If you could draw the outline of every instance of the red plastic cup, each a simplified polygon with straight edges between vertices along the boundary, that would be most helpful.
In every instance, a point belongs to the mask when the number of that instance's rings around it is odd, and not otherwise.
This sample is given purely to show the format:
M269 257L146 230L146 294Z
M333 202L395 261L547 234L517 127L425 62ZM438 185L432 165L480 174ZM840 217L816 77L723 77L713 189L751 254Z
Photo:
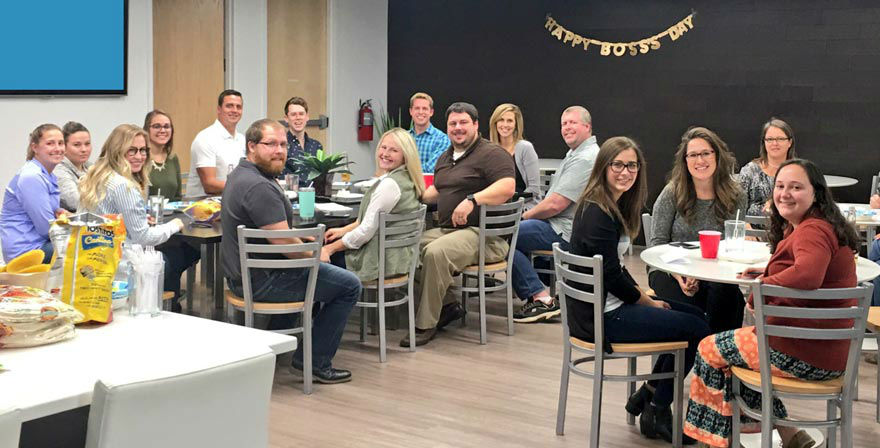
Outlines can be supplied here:
M699 239L702 258L713 259L717 258L717 255L721 237L721 231L704 230L699 232Z
M434 184L434 174L432 173L424 173L423 175L425 186L425 188L427 188Z

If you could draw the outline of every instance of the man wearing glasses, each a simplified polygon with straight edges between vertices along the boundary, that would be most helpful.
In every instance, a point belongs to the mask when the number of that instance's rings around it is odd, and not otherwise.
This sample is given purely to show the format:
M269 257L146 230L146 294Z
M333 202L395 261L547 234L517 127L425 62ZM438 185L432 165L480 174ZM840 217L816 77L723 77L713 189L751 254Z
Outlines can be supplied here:
M237 228L240 224L252 229L275 230L290 230L294 211L275 179L280 174L287 159L287 142L285 129L276 120L264 119L251 124L246 133L247 157L241 159L236 169L230 174L222 200L221 222L223 232L221 247L223 254L222 265L230 290L239 297L244 297ZM314 293L314 302L321 305L314 317L312 331L312 363L315 382L327 384L347 382L351 379L351 371L333 368L331 362L338 348L345 325L351 310L361 294L361 283L355 274L327 263L320 263ZM254 300L258 302L283 302L302 301L305 296L309 272L306 268L294 269L256 269L251 272L250 281ZM292 314L273 315L268 329L288 329L294 327ZM302 375L303 363L302 344L293 355L291 370L295 375ZM301 244L300 238L285 239L268 239L273 244ZM309 254L298 252L281 255L266 254L277 257L301 258Z
M530 261L530 254L537 250L552 250L552 243L559 242L563 250L569 250L572 223L577 201L584 190L599 151L596 137L592 135L591 115L583 106L571 106L564 110L561 119L561 134L569 149L559 168L552 177L550 187L544 199L534 207L523 213L523 220L520 225L513 265L513 287L517 295L526 302L514 315L514 322L529 323L550 319L560 314L559 304L542 282Z
M223 193L228 175L245 154L245 136L236 131L236 125L241 119L243 108L243 100L240 92L230 89L222 91L218 98L217 119L213 124L198 133L192 144L190 167L186 192L187 198L196 198L211 195L219 195Z

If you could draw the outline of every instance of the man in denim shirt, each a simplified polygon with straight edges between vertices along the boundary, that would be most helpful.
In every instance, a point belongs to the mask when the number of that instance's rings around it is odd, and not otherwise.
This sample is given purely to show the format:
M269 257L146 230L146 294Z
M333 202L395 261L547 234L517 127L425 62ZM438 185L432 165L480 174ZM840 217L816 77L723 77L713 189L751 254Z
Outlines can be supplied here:
M440 155L451 145L447 134L434 127L430 121L434 113L433 100L427 93L419 92L411 97L409 110L412 120L412 126L409 131L415 140L420 156L421 165L423 173L434 173L435 164Z

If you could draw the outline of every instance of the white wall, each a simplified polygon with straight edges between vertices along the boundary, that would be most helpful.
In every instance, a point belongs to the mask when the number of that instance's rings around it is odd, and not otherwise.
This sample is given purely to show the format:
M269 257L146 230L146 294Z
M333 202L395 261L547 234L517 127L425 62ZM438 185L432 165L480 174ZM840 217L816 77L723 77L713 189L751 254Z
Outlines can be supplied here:
M142 125L145 114L152 108L153 100L152 8L152 0L129 0L128 72L128 95L112 97L0 97L0 135L4 136L0 148L0 185L4 189L18 170L24 164L29 132L42 123L54 123L60 126L70 120L82 122L91 131L93 147L92 160L96 158L105 139L116 126L123 123L131 123ZM67 69L64 67L50 67L49 69Z
M229 68L226 73L225 85L242 93L244 105L242 118L237 127L238 131L244 133L249 125L255 121L266 117L267 109L267 0L226 0L226 49L226 57Z
M357 118L359 99L373 99L374 114L379 104L387 105L388 0L329 0L328 47L328 112L330 123L326 147L333 153L346 152L355 164L351 167L354 179L371 176L375 170L374 149L377 142L357 142ZM374 140L379 137L374 131Z

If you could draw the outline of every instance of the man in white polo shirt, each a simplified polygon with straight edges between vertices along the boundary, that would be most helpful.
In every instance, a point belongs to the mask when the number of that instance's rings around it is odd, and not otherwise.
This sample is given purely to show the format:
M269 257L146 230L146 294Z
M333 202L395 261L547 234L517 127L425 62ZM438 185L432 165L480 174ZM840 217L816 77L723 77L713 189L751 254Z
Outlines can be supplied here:
M235 90L228 89L221 92L218 99L217 118L213 124L198 133L192 144L190 166L186 192L187 199L209 195L222 195L228 173L236 166L241 158L245 156L245 138L243 134L236 132L236 126L242 117L243 103L241 93Z

